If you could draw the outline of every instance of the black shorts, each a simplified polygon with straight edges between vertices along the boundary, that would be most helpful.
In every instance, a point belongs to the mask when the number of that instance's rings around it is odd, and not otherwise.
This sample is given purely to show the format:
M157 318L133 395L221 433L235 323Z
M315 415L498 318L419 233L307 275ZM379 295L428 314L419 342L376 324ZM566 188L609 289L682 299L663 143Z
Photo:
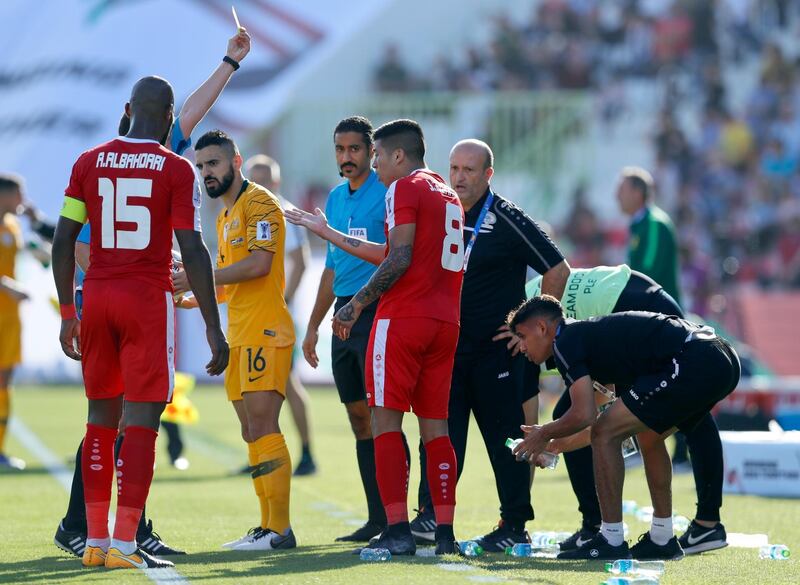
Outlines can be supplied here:
M349 338L344 341L335 336L332 337L331 351L333 376L341 403L347 403L366 400L365 377L365 358L371 330L377 307L377 301L364 309L351 330ZM353 297L337 297L334 307L334 312L338 310L348 302Z
M699 339L687 342L682 350L660 372L638 378L632 388L618 393L626 406L638 419L655 432L661 434L674 427L686 432L691 431L713 406L732 392L738 383L741 371L738 357L732 347L723 339L716 337L712 339Z
M632 271L629 281L623 289L612 311L614 313L629 311L647 311L680 317L684 317L683 311L675 300L657 283L649 277L638 271Z

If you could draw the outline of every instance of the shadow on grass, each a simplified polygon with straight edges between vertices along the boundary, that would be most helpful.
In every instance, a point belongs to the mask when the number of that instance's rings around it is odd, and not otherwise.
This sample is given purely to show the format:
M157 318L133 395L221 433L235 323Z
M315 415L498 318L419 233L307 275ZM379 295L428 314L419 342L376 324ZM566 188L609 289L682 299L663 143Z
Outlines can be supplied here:
M51 582L78 578L90 571L82 566L80 559L53 556L38 559L0 564L0 583L36 583Z
M300 546L292 551L274 551L267 554L261 554L231 551L217 551L194 554L176 558L176 570L184 569L184 574L192 581L228 578L238 580L246 577L309 574L332 570L339 570L365 564L353 552L353 546L334 547L330 545ZM547 559L513 559L499 554L478 559L466 559L456 556L434 557L396 557L389 561L394 566L402 564L433 567L437 565L465 565L474 569L499 575L511 571L531 570L597 574L604 569L602 563L589 561L559 561ZM502 575L517 581L555 585L560 581L541 576ZM203 566L204 575L193 575L189 566Z
M216 481L227 480L237 477L227 473L224 470L216 473L200 474L186 474L154 475L152 482L153 484L164 483L181 483L185 482L194 483L199 483L211 481L216 482ZM249 481L250 477L241 476L237 476Z

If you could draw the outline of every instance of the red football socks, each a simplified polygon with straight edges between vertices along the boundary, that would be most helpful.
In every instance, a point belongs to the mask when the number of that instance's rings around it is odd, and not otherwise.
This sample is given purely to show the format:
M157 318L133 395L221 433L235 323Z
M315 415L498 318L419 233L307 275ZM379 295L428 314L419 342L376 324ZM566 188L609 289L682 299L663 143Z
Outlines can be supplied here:
M152 479L155 457L155 445L158 433L146 427L128 426L125 430L117 464L117 475L118 497L116 518L113 539L127 542L134 541L141 513L146 501Z
M437 525L453 525L456 498L457 469L455 453L449 436L441 436L425 444L427 460L427 477Z
M388 432L375 437L374 441L376 474L379 491L386 515L388 525L404 522L408 522L407 495L408 466L401 432Z
M80 464L82 469L87 523L87 539L109 539L108 526L108 518L114 469L114 445L117 434L117 429L87 423L87 430L84 440Z

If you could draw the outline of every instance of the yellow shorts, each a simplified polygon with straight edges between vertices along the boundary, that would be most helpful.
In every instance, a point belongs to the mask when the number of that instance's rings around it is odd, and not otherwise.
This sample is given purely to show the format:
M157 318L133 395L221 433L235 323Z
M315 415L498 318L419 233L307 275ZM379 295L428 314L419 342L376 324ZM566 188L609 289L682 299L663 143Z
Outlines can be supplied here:
M276 391L285 397L285 390L292 363L292 346L280 347L258 346L241 346L231 348L228 367L225 372L225 387L229 401L242 400L242 393L257 391Z
M12 368L21 362L21 322L18 313L0 314L0 370L4 370Z

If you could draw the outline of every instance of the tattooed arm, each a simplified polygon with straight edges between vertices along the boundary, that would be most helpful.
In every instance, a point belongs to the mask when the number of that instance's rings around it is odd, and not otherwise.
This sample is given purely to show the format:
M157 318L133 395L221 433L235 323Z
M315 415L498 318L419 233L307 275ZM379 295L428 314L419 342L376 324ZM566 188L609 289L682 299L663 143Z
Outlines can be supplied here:
M392 229L389 235L389 252L376 271L364 287L356 293L352 299L335 314L333 321L333 330L335 335L343 340L348 338L352 327L363 309L379 298L397 282L411 265L416 224L403 224Z
M288 222L305 228L348 253L362 260L378 265L384 260L387 245L352 237L329 226L324 212L317 207L313 214L297 208L285 210L285 217Z

